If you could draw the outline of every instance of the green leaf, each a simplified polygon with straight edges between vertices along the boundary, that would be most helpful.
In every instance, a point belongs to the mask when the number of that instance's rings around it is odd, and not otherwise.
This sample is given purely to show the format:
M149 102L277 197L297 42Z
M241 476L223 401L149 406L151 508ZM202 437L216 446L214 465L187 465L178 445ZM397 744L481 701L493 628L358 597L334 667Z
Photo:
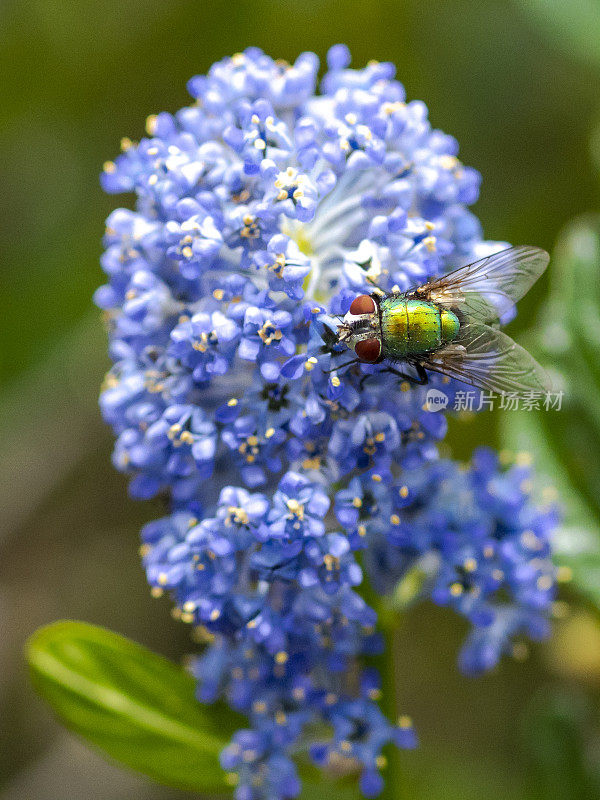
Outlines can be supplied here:
M203 792L224 792L227 788L226 776L219 764L218 755L235 729L240 726L239 717L223 706L202 706L196 698L194 678L166 659L119 635L99 627L80 622L61 621L40 629L28 640L26 654L34 687L69 728L115 760L169 786Z
M600 217L586 215L569 226L559 241L551 267L552 286L549 300L543 309L533 342L542 339L544 352L541 359L565 393L562 411L507 413L502 416L503 439L512 450L528 450L535 454L538 470L548 476L558 491L565 521L554 545L558 563L570 567L573 573L572 584L600 610L600 463L597 455L600 450L600 366L598 362L600 337Z
M563 520L554 542L555 559L558 565L569 567L572 573L571 585L600 609L600 547L598 523L593 511L580 496L561 458L561 448L553 434L552 425L542 419L540 414L529 412L509 412L502 420L502 440L513 450L534 453L537 471L550 481L556 489L563 514Z
M518 0L521 6L556 45L570 54L574 54L600 68L600 37L597 33L600 29L600 4L595 0L568 0Z
M524 718L524 746L530 762L528 772L531 797L541 800L591 800L600 796L600 770L592 755L595 721L595 714L586 698L582 695L556 691L549 694L546 690L542 695L536 697Z

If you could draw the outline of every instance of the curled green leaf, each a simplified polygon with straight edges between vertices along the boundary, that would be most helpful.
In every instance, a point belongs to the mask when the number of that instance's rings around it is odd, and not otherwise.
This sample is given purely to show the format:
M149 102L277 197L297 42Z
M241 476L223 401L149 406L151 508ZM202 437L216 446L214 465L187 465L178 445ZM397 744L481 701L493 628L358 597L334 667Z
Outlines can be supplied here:
M502 419L504 443L513 450L529 450L535 454L538 470L546 475L557 489L564 514L563 524L554 546L558 564L568 568L572 575L572 587L600 610L600 469L597 456L600 445L600 371L597 354L600 343L600 217L588 215L576 220L565 230L556 247L551 267L552 284L549 300L544 306L533 339L543 344L542 362L554 376L557 387L565 391L561 411L506 413Z
M537 25L540 30L544 31L552 42L570 55L575 55L596 67L600 67L600 38L598 34L600 23L600 7L595 0L572 0L568 3L558 0L519 0L519 4Z
M161 783L178 788L206 792L226 792L227 777L219 765L219 753L233 732L240 725L238 716L221 705L203 706L195 698L195 680L177 665L122 636L102 628L81 622L61 621L40 629L28 640L26 654L33 685L68 728L113 759Z

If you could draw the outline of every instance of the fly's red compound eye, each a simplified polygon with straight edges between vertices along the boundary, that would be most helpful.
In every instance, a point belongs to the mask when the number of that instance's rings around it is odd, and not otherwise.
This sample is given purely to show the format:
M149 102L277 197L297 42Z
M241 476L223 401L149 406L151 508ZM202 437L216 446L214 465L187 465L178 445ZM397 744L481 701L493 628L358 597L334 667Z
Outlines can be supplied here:
M357 342L354 349L357 356L361 361L368 363L373 363L377 361L381 352L381 343L379 339L375 338L369 338Z
M350 314L355 315L361 315L373 313L375 310L375 304L373 298L368 295L360 295L353 300L349 309Z

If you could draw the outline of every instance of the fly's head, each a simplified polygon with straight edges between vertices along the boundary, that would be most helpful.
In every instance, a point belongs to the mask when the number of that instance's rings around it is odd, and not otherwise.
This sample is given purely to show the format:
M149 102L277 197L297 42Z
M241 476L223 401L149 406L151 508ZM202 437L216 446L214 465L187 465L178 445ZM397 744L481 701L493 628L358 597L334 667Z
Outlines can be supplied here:
M380 360L382 351L381 330L378 308L375 300L372 296L363 294L356 297L352 302L338 330L338 341L344 343L350 349L354 350L358 359L365 363L375 363Z

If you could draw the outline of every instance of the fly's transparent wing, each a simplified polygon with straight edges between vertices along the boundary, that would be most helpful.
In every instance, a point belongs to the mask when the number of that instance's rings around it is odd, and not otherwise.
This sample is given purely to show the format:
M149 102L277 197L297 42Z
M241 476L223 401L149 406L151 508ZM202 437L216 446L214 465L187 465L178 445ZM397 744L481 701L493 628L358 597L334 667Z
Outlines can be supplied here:
M545 269L549 261L548 253L538 247L521 246L506 249L476 262L459 268L439 278L430 281L417 289L417 294L441 305L460 310L467 319L487 323L493 322L511 311L516 303L529 289Z
M544 393L551 390L550 382L544 370L530 354L504 333L483 324L471 323L463 328L459 338L447 346L431 354L423 366L427 369L444 374L479 388L499 393L515 393L520 396L534 392Z

